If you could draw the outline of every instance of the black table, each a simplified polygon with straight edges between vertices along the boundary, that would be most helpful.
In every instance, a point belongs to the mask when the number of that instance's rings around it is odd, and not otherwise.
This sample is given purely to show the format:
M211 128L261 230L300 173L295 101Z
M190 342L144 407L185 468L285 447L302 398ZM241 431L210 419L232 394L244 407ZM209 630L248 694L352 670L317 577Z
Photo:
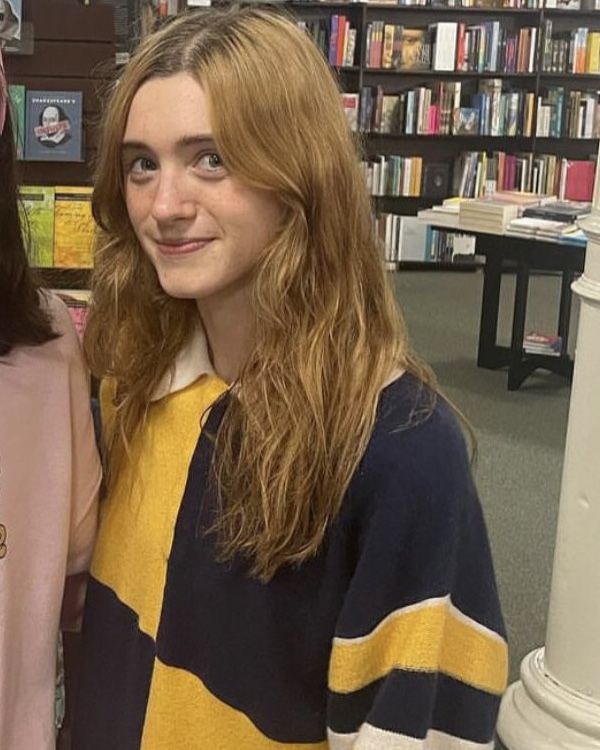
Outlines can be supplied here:
M585 247L558 243L539 239L491 234L433 225L437 229L445 231L455 231L476 236L476 254L485 256L484 278L477 363L479 367L490 369L508 367L508 390L517 390L528 376L540 367L570 379L573 373L573 361L567 351L569 333L572 295L571 286L576 276L583 272L585 257ZM553 271L561 273L561 291L557 322L557 333L562 339L562 348L559 356L526 353L523 349L529 280L531 271ZM497 330L502 274L515 271L516 277L511 343L509 347L497 345Z

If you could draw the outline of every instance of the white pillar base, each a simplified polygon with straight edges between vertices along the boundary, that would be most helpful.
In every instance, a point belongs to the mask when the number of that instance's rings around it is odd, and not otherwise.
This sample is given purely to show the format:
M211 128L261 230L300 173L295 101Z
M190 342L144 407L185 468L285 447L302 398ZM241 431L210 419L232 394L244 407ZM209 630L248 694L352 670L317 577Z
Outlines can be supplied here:
M500 711L498 733L502 742L508 750L600 750L600 704L558 683L544 668L544 649L537 649L524 659L521 666L521 680L511 685L503 698Z

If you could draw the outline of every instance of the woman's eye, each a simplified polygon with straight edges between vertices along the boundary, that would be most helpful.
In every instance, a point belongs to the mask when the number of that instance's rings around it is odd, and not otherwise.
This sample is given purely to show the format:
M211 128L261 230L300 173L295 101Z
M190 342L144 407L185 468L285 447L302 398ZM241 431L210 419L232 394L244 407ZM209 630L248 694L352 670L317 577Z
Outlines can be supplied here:
M217 172L224 169L224 165L222 160L218 153L211 152L213 153L208 153L201 156L198 161L198 165L203 169L209 172Z
M154 162L148 158L144 157L139 157L132 162L129 169L130 173L142 174L156 169L156 166Z

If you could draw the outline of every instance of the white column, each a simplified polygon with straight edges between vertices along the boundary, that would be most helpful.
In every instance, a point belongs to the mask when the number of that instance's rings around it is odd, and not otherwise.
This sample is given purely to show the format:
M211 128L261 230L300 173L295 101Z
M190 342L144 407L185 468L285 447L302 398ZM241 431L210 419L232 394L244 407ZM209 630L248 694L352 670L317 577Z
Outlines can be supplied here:
M509 750L600 750L600 190L596 188L593 214L578 222L588 237L584 275L572 286L581 299L581 306L562 482L546 642L546 646L531 653L522 661L520 681L510 686L502 701L498 730L501 740Z

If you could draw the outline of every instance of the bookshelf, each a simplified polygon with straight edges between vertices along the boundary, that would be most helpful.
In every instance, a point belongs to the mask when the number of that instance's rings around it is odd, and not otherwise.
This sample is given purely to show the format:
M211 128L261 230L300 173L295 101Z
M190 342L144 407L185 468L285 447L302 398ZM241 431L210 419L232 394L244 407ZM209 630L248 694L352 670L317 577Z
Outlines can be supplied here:
M29 90L54 91L80 91L83 95L83 162L42 161L18 161L19 182L23 185L90 187L92 179L92 169L97 151L97 124L100 118L102 95L114 72L115 38L113 8L108 5L97 3L86 7L78 0L36 0L23 3L23 22L33 29L33 54L5 54L5 63L10 84L23 85ZM40 268L35 270L43 285L53 288L71 289L89 286L89 270L65 268Z
M417 211L454 193L461 156L466 152L485 153L487 162L496 152L512 156L531 155L523 169L532 171L535 160L547 154L560 159L582 161L596 156L600 116L592 137L553 137L537 134L537 112L540 100L549 89L580 92L584 100L588 91L598 99L599 73L572 73L542 69L545 33L550 22L553 34L566 36L582 26L600 33L600 10L572 9L409 6L360 2L330 2L286 0L272 3L289 10L302 23L325 31L321 44L345 92L358 94L358 107L362 106L361 93L368 88L385 96L399 96L413 90L429 91L433 101L436 85L460 84L460 107L470 104L487 80L501 81L500 94L530 95L533 108L527 133L519 126L514 134L471 133L456 135L451 124L449 132L379 132L370 125L357 134L367 159L397 156L409 160L421 159L422 181L428 166L447 165L448 181L445 192L432 194L422 182L418 195L373 195L374 211L414 216ZM90 184L90 165L97 154L94 127L100 112L98 89L108 80L106 62L114 55L114 30L111 7L95 0L86 8L77 0L47 0L43 3L26 3L25 19L34 22L37 49L33 58L8 58L8 72L15 83L25 83L28 87L49 88L70 85L84 91L84 112L87 135L85 165L23 163L23 182L27 184ZM435 24L464 24L467 29L497 22L500 29L518 39L523 28L535 34L535 45L523 70L468 70L396 69L369 65L368 32L375 22L424 30ZM332 17L345 17L355 31L353 62L329 55ZM56 285L71 286L72 271L52 269L41 273ZM212 5L228 5L228 0L215 0ZM199 7L194 12L208 12L211 8ZM525 174L524 182L532 180L532 174ZM186 0L180 0L180 11L186 6Z
M485 152L488 160L498 151L523 162L516 172L520 184L498 186L530 189L541 182L540 163L552 155L557 159L558 169L569 168L563 160L579 162L595 159L600 131L600 61L596 62L593 72L548 69L544 64L546 34L564 39L568 46L577 29L585 28L600 35L600 10L539 8L477 8L391 5L387 3L356 3L292 2L282 4L300 19L344 15L357 30L356 56L352 70L339 71L339 79L345 91L359 94L358 117L361 143L368 159L374 160L396 156L423 159L420 168L424 173L427 164L447 164L450 175L445 195L429 196L424 182L419 195L372 195L376 212L414 216L420 208L456 193L458 160L464 152ZM429 102L437 85L460 83L459 105L470 109L484 81L500 81L501 96L515 93L526 102L515 105L522 121L526 105L532 109L527 120L519 122L508 131L493 134L487 130L457 135L450 126L449 132L437 132L424 120L424 132L381 131L381 102L378 122L365 114L365 102L361 92L367 88L385 100L415 90ZM485 25L491 29L494 22L504 37L514 36L516 48L511 70L494 69L486 63L469 70L433 70L433 62L425 69L398 69L377 64L384 56L382 49L372 60L372 30L376 24L424 30L441 23L469 29ZM584 107L583 111L562 115L573 120L569 128L564 125L558 137L538 126L538 120L549 106L544 97L558 90L563 92L562 109L567 110L572 95L572 107ZM523 58L518 50L525 35ZM587 130L582 119L588 110ZM419 265L410 261L404 267L413 268ZM557 175L555 185L564 187ZM457 48L452 53L457 63Z

